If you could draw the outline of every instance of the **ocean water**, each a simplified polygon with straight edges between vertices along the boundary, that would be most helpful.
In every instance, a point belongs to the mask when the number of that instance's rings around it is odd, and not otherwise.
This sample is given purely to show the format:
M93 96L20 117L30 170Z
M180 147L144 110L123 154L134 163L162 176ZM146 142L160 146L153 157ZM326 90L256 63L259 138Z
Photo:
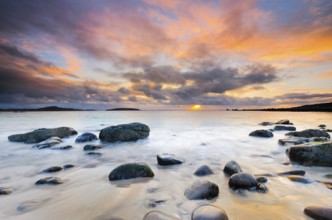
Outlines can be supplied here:
M280 172L301 169L306 170L306 177L315 180L332 181L324 176L332 173L332 168L312 167L305 167L297 165L282 165L289 160L285 153L286 147L278 145L278 139L283 138L285 132L274 132L274 137L267 139L247 136L251 131L262 128L258 124L263 121L276 121L282 119L290 119L298 129L316 128L320 124L326 124L328 128L332 128L332 113L250 112L200 111L142 111L128 112L46 112L0 113L0 186L9 186L14 188L12 195L0 196L0 219L54 220L77 219L108 219L119 217L128 220L142 219L146 213L152 210L158 210L188 220L193 209L202 204L213 204L225 209L231 220L276 220L311 219L303 214L303 209L310 205L332 206L332 191L318 183L306 184L292 182L284 177L270 177L266 185L269 189L268 193L247 192L240 194L228 188L228 177L223 174L223 167L229 160L236 160L244 171L254 174ZM31 131L38 128L50 128L62 126L74 127L79 133L90 132L97 134L104 127L131 122L139 122L147 124L151 128L150 136L146 139L131 143L103 144L104 148L97 151L102 153L102 157L94 157L83 152L83 145L74 143L76 136L63 139L65 144L73 145L73 150L59 151L47 149L42 150L32 149L32 144L12 143L7 140L8 135ZM155 173L155 178L109 182L108 175L116 166L129 162L147 162ZM184 197L184 190L197 179L212 181L219 186L219 197L211 201L190 201ZM160 153L171 153L186 160L185 164L173 167L158 167L156 157ZM64 184L55 186L34 186L35 181L47 176L57 176L64 180ZM193 173L200 165L209 165L216 174L204 177L195 177ZM51 174L42 174L41 171L51 166L62 166L69 163L75 165L74 168ZM166 200L153 208L148 205L155 200Z

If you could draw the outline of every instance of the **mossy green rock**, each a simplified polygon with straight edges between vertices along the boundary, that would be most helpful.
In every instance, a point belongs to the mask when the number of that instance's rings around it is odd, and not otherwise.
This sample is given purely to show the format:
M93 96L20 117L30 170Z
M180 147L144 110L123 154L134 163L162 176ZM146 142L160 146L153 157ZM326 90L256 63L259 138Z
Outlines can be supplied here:
M149 135L150 130L148 126L144 124L135 122L135 123L116 125L118 126L113 126L107 127L101 130L99 135L99 139L103 141L110 142L126 142L135 141L148 137Z
M145 163L126 163L128 164L124 164L117 167L113 170L111 172L109 175L109 180L111 181L127 179L139 178L148 177L154 177L154 174L151 168Z

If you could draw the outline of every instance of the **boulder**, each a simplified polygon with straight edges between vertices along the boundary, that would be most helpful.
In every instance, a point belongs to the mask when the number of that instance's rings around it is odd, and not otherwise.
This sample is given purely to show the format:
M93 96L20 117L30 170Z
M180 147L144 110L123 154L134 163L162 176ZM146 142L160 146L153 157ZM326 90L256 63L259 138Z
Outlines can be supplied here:
M273 137L273 133L269 130L265 130L261 129L262 130L256 130L250 133L249 136L261 137L268 138Z
M82 143L91 141L98 140L97 136L95 134L87 132L88 133L84 133L78 136L75 141L77 143Z
M32 147L35 148L42 149L49 148L50 148L58 144L62 143L62 140L58 137L52 137L48 139L37 144Z
M315 137L323 137L330 138L330 136L326 131L317 129L308 129L301 131L297 131L286 133L287 136L300 137L310 138Z
M55 185L62 184L63 182L63 180L57 177L47 177L42 179L41 179L36 182L35 185Z
M0 195L8 195L12 193L13 191L13 189L9 187L0 187Z
M144 124L138 123L131 123L129 124L122 124L120 125L107 127L101 130L99 135L99 139L103 141L110 142L124 142L135 141L148 137L149 135L150 130L148 126Z
M143 220L181 220L181 218L177 216L167 214L159 211L154 210L149 212L143 217Z
M236 190L242 189L254 191L265 192L268 190L265 186L265 185L259 183L256 178L253 175L243 172L232 175L230 178L228 184L231 189Z
M263 122L258 125L267 126L273 125L276 123L270 122Z
M85 145L83 149L85 151L91 151L103 148L99 145L97 145L87 144L89 145Z
M328 207L318 206L309 206L304 209L304 213L308 216L314 219L319 220L332 220L332 208Z
M320 124L318 127L322 129L325 129L326 127L326 125L324 124Z
M279 177L280 176L290 176L292 175L303 176L305 175L305 171L303 170L291 170L293 171L289 171L277 173Z
M171 154L163 153L165 154L159 154L157 155L157 159L158 165L163 166L176 165L181 164L185 161L181 159L176 157L175 155Z
M64 170L73 168L75 166L71 164L65 164L63 167Z
M217 197L219 194L219 188L216 184L209 181L199 181L199 180L195 182L186 189L184 195L190 200L201 200L205 199L210 200Z
M205 165L204 165L200 167L194 172L194 175L199 176L204 176L213 174L213 172L209 166Z
M309 145L298 145L290 147L286 150L286 152L291 162L292 162L307 166L323 166L332 167L332 142L327 142L325 143Z
M77 134L77 130L76 132L73 128L67 127L60 127L56 128L52 128L48 129L49 128L43 128L35 130L34 131L22 134L18 134L12 135L8 137L9 141L15 142L34 143L38 143L46 140L52 137L57 137L62 138Z
M192 220L228 220L228 217L224 209L221 208L213 205L203 205L199 206L193 210L191 217Z
M286 177L288 178L288 179L294 182L302 183L307 184L312 183L313 181L309 179L302 176L292 175L290 175Z
M296 131L296 128L294 126L290 126L276 125L273 129L273 130L278 131Z
M47 173L57 172L62 170L63 168L59 166L52 166L54 167L50 167L42 171L42 172Z
M110 174L109 175L109 180L111 181L127 179L139 178L148 177L154 177L154 174L151 168L145 163L128 163L119 166L112 170Z
M299 137L289 137L291 138L279 139L278 143L281 145L286 145L288 144L297 145L309 142L310 140L309 138Z
M293 123L292 123L287 119L282 119L284 120L280 120L275 123L276 124L282 124L293 125Z
M258 176L260 177L256 177L257 182L261 183L265 183L269 181L268 180L265 176Z
M237 173L243 172L240 166L237 162L232 160L233 161L229 161L225 166L223 171L225 171L223 172L230 176Z

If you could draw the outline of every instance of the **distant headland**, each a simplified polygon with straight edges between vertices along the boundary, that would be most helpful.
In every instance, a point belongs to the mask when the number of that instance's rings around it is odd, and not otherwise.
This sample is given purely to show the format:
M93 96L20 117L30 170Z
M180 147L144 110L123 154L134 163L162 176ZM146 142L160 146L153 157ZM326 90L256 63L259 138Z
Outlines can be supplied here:
M16 108L4 109L0 109L0 112L32 112L49 111L97 111L93 109L85 109L67 108L55 106L47 106L49 107L35 108ZM138 111L141 109L133 108L114 108L110 109L105 110L107 111Z
M323 103L308 105L299 106L295 107L287 108L275 108L257 109L241 109L243 110L237 109L230 109L233 111L280 111L299 112L332 112L332 102L328 103ZM227 110L229 110L228 108Z
M138 111L141 109L133 108L114 108L110 109L105 110L107 111Z

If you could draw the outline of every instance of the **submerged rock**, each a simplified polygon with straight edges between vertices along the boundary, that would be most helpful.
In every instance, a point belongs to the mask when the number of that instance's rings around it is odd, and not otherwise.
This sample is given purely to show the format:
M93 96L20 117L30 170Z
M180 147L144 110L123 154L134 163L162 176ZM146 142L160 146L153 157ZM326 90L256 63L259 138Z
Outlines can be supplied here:
M143 220L181 220L181 218L177 216L170 215L159 211L154 210L149 212L144 216Z
M257 182L261 183L265 183L269 180L264 176L260 176L256 178Z
M73 128L67 127L60 127L56 128L50 128L52 129L44 128L38 129L31 132L26 133L22 134L18 134L12 135L8 137L9 141L15 142L34 143L38 143L46 140L52 137L57 137L62 138L77 134L77 130L76 132Z
M150 200L149 204L148 202L148 207L153 208L154 208L166 202L166 200Z
M57 177L47 177L42 179L41 179L36 182L35 185L55 185L62 184L63 182L63 180Z
M293 123L292 123L287 119L282 119L284 120L280 120L275 123L276 124L282 124L293 125Z
M278 176L288 176L292 175L303 176L305 175L305 171L303 170L292 170L294 171L290 171L282 172L278 173Z
M247 173L246 173L243 172L232 175L230 178L228 184L231 189L236 190L242 189L254 191L265 192L268 190L265 185L259 183L256 178L252 175Z
M62 140L58 137L52 137L48 139L33 146L33 148L43 149L48 148L50 148L58 144L62 143Z
M150 130L148 126L144 124L140 123L131 123L129 124L123 124L115 126L111 126L103 129L100 131L99 138L100 140L110 142L122 142L135 141L148 137L149 135Z
M292 126L286 126L278 125L274 127L273 130L278 131L296 131L296 127Z
M68 150L74 148L70 145L64 145L66 146L61 146L57 147L59 146L54 147L54 146L49 149L56 150Z
M299 137L290 137L292 138L279 139L278 143L282 145L290 144L297 145L309 142L310 140L309 138Z
M159 154L157 155L157 159L158 165L162 166L175 165L181 164L185 161L183 160L178 158L174 155L170 154L163 153L165 154Z
M294 182L297 182L307 184L312 183L313 181L302 176L292 175L287 176L288 179Z
M203 205L199 206L193 210L191 217L192 220L228 220L228 217L224 209L221 208L213 205Z
M219 194L219 188L216 184L209 181L199 181L199 180L195 182L187 188L184 194L189 200L200 200L205 199L210 200L218 196Z
M232 160L233 161L229 161L225 166L223 171L225 171L223 172L230 176L237 173L243 172L240 166L237 162Z
M287 149L286 152L291 162L294 162L302 165L309 166L323 166L332 167L332 142L327 142L327 143L308 145L299 145L293 146Z
M62 170L63 168L59 166L52 166L54 167L50 167L42 171L42 172L47 173L57 172Z
M154 174L151 168L145 163L128 163L119 166L112 170L110 174L109 175L109 179L110 181L128 179L138 178L149 177L154 177Z
M63 169L67 170L65 169L70 169L76 166L72 165L73 164L67 164L63 166Z
M205 165L204 165L200 167L194 172L194 175L199 176L204 176L213 174L213 172L209 166Z
M324 124L322 124L318 126L319 128L324 129L326 128L326 125Z
M258 125L267 126L273 125L276 123L270 122L263 122Z
M91 141L95 140L99 140L98 139L96 135L92 133L91 133L88 132L84 133L78 136L75 141L77 143L82 143Z
M317 129L308 129L301 131L297 131L286 133L287 136L300 137L312 138L313 137L323 137L330 138L330 135L325 131Z
M13 191L13 189L9 187L0 187L0 195L8 195L12 193Z
M98 152L89 152L87 153L86 154L86 155L91 156L97 157L101 157L102 155L102 153Z
M273 137L273 133L269 130L265 130L261 129L263 130L256 130L250 133L249 136L261 137L268 138Z
M304 209L304 213L310 217L317 220L332 220L332 208L328 207L318 206L309 206Z
M97 145L87 144L89 145L85 145L83 149L85 151L91 151L103 148L99 145Z

